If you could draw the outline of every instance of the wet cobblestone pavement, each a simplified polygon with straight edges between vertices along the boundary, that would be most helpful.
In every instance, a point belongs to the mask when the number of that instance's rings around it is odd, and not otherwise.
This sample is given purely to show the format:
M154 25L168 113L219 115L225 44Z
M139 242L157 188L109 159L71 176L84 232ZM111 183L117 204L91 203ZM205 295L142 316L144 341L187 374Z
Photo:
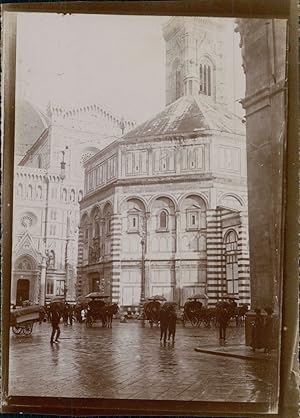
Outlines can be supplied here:
M275 385L276 367L275 361L257 361L216 356L194 351L195 347L211 346L218 343L216 329L195 328L178 325L175 345L168 343L164 346L159 343L160 330L156 327L151 329L148 324L143 328L140 322L122 324L116 320L111 330L97 326L87 329L84 324L75 323L72 327L61 325L61 343L51 345L49 341L51 332L50 324L35 324L32 336L19 336L11 335L10 344L10 371L9 394L19 396L87 397L123 399L189 400L202 401L255 402L273 401L276 393ZM235 346L244 342L244 328L229 327L227 345Z

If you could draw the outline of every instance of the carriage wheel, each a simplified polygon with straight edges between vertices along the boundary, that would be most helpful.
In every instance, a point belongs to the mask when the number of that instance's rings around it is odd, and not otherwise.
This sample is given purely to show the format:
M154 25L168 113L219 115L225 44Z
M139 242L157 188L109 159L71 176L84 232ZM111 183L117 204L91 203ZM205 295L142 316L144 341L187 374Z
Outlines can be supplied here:
M17 335L21 333L22 332L22 328L18 326L13 326L12 329L13 333Z
M33 328L33 324L32 323L30 324L25 325L22 329L22 333L25 335L30 335L32 332Z
M209 319L205 319L207 320L204 320L204 323L206 328L210 328L211 327L211 323Z
M197 327L199 322L198 318L195 317L191 319L191 323L193 327Z

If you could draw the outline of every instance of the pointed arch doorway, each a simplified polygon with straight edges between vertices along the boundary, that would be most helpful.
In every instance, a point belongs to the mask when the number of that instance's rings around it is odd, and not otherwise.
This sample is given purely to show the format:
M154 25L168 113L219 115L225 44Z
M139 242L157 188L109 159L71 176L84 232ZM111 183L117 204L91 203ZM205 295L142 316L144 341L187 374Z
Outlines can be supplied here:
M29 300L30 282L28 279L18 279L17 282L16 301L16 305L21 306L22 304L25 300Z

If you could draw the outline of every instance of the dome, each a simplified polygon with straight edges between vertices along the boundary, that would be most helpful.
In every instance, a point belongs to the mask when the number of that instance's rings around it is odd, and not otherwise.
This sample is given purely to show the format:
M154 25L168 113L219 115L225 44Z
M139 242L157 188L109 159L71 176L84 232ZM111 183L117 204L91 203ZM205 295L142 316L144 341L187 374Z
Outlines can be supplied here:
M49 125L49 118L37 107L26 100L23 100L16 102L15 127L15 152L19 158L25 155L26 152L37 140Z

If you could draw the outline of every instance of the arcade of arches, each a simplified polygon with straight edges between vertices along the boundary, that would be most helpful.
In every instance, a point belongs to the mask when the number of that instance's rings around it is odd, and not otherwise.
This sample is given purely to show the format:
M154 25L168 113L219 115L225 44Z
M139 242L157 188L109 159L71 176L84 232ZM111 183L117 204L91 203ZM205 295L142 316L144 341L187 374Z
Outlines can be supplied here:
M246 213L240 205L239 211L221 205L214 209L210 209L206 200L200 193L192 193L177 195L171 194L161 195L153 194L146 199L142 195L120 196L120 203L115 207L111 201L104 200L82 214L80 227L79 260L78 276L80 280L77 287L82 295L92 291L102 291L122 306L138 306L141 298L142 282L142 268L145 268L145 297L160 294L183 305L186 299L194 293L207 293L211 303L220 299L228 293L234 293L240 297L241 302L249 303L249 272L248 263L245 259L247 231ZM144 266L141 264L144 257Z

